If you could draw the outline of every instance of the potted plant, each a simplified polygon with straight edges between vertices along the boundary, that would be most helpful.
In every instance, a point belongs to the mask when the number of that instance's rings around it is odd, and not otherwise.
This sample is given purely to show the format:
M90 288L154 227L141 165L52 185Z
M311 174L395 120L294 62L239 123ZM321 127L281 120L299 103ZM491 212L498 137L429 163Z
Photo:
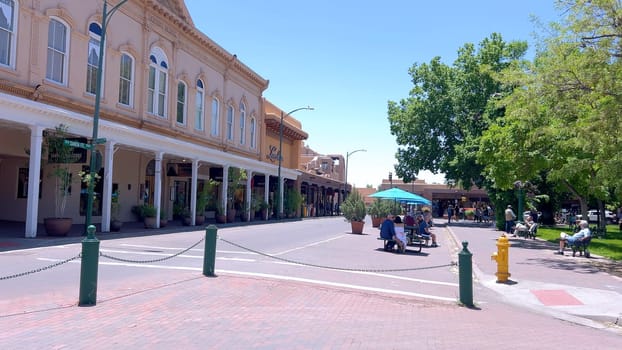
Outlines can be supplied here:
M180 211L180 213L181 221L184 226L190 226L191 224L191 213L189 208L185 207Z
M227 217L224 211L222 204L220 202L216 204L216 221L219 223L226 223L227 221Z
M145 228L156 228L156 219L157 211L156 207L153 206L148 204L144 204L141 208L140 212L143 219Z
M258 205L262 221L263 220L267 220L269 206L267 202L262 198L261 197L258 201Z
M221 182L211 179L209 179L204 186L207 187L207 199L205 213L205 219L215 219L216 215L216 211L217 207L216 202L218 198L217 189Z
M390 212L390 205L385 201L381 199L376 199L369 207L368 211L372 219L372 227L378 227L381 225L382 221Z
M167 212L163 209L161 207L160 212L160 228L166 227L168 223L168 219Z
M196 204L196 208L195 225L202 225L205 221L205 212L207 204L210 198L209 188L207 183L205 183L201 191L197 193Z
M118 190L112 193L111 202L111 214L110 231L114 232L118 232L121 228L123 223L119 218L120 207L119 198L119 192Z
M227 189L227 222L234 222L236 217L235 200L235 194L237 190L240 181L246 180L246 174L245 170L238 168L230 167L228 173L228 177L229 183Z
M366 208L363 199L361 195L357 190L353 190L347 198L342 204L341 208L344 216L347 221L351 223L352 233L358 234L362 234L363 230L366 213Z
M62 236L67 235L73 225L72 218L65 217L65 211L68 197L70 193L72 178L71 172L69 164L73 162L74 149L75 148L65 143L68 133L68 126L61 124L54 129L54 131L46 132L44 140L44 150L47 154L48 164L52 164L52 170L49 176L54 178L54 206L55 212L54 217L44 219L45 228L48 235L57 236Z
M303 199L302 195L297 191L293 189L287 189L284 200L284 210L287 217L294 217L297 211L300 207L302 203Z

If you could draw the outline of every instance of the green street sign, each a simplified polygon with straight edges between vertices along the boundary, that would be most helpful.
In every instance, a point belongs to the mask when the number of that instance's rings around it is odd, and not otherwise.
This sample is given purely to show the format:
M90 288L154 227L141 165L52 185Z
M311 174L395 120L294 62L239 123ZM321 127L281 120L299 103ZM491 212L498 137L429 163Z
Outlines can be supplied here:
M89 144L79 142L70 140L64 140L64 144L71 147L87 149L92 149L93 146Z

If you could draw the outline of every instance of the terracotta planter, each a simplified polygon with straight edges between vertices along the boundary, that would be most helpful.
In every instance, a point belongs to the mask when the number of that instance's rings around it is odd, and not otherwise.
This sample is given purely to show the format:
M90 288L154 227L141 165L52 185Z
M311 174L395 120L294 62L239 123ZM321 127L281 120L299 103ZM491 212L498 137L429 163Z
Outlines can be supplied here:
M230 223L235 222L236 212L236 210L234 209L228 209L227 212L227 222Z
M372 226L376 228L376 227L380 227L383 218L381 217L374 217L376 216L372 217Z
M186 216L182 218L182 224L185 226L190 226L191 224L191 217L187 216Z
M44 218L44 224L46 231L47 235L52 236L66 236L71 229L72 225L72 218Z
M351 226L353 235L354 234L362 234L363 232L364 222L360 221L351 221Z
M203 225L205 221L205 216L203 215L197 215L195 218L195 225Z
M216 214L216 219L217 223L226 223L227 219L228 218L224 215L218 214L217 216Z
M123 222L119 220L112 220L110 223L110 231L113 232L119 232L121 229Z
M144 220L144 224L145 228L156 228L156 217L145 217Z
M168 220L166 219L160 219L160 228L166 227L168 223Z

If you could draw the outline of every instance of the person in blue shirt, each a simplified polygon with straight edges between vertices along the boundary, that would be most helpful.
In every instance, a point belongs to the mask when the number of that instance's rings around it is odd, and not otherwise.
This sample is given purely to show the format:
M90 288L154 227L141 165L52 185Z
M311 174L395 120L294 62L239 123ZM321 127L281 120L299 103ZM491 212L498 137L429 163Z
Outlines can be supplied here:
M390 240L394 241L387 243L384 250L393 250L395 243L394 239L395 235L395 230L394 217L392 214L388 214L386 218L382 223L380 227L380 235L383 239Z
M426 220L424 219L423 215L418 215L417 219L419 223L419 228L418 232L427 242L431 237L432 241L431 247L438 247L436 240L436 236L435 234L430 232L430 226Z
M578 240L582 240L591 236L591 231L590 231L588 222L584 220L580 220L578 223L580 230L572 236L568 236L568 235L562 232L562 237L559 243L559 251L555 254L564 255L564 248L567 243L571 245Z

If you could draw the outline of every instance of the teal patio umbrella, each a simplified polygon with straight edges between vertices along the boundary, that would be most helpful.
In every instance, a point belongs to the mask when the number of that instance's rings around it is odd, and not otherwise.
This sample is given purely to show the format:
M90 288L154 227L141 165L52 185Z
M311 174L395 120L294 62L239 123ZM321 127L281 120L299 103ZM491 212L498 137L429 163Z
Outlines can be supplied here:
M405 202L409 204L414 204L431 205L431 201L419 195L406 191L402 190L398 188L391 188L391 189L380 191L370 195L369 197L384 199L391 199L396 201Z

